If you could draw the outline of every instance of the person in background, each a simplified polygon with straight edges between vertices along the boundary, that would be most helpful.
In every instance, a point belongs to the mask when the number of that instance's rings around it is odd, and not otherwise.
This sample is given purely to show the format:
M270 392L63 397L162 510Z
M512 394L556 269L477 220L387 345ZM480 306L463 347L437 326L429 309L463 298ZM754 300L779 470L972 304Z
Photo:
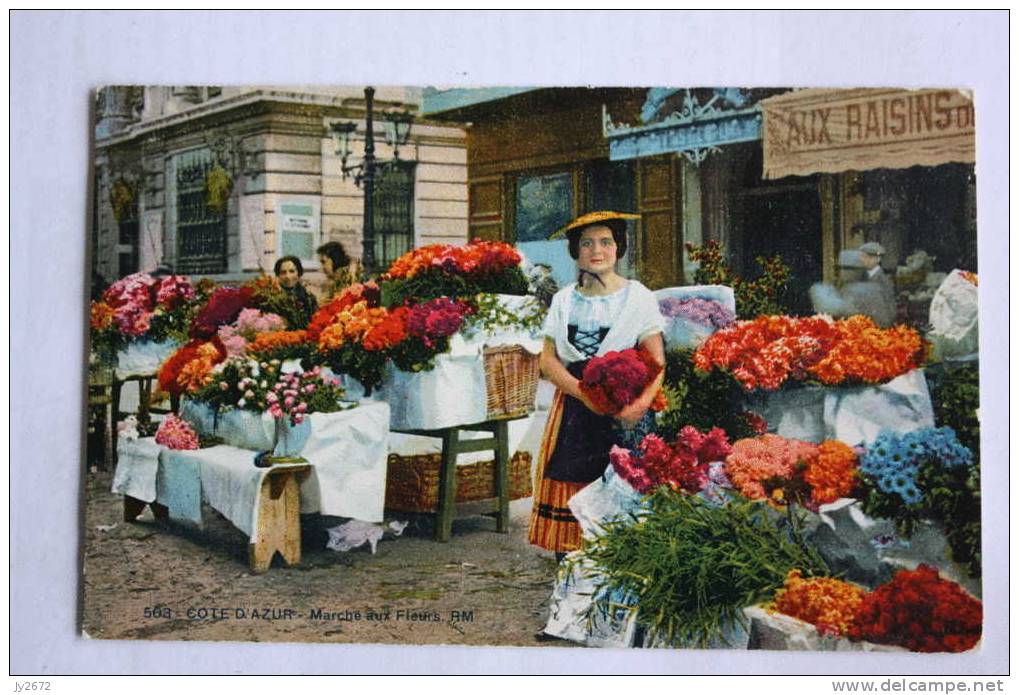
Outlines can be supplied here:
M346 287L359 281L360 271L357 265L352 266L351 259L341 242L332 241L319 246L316 251L323 272L327 278L327 283L325 293L325 300L331 299Z
M880 317L874 316L874 321L883 327L887 327L893 324L896 316L895 293L893 281L885 272L881 265L885 250L882 245L876 242L866 242L859 247L860 261L865 271L865 282L876 284L878 290L876 294L879 298L875 310Z
M817 283L810 288L809 293L815 313L829 314L834 318L843 318L855 315L869 316L879 327L886 328L895 324L896 310L891 282L879 265L883 249L875 242L869 242L858 249L844 250L839 255L839 287L824 283Z
M529 533L530 543L554 552L558 560L581 546L581 530L567 503L574 494L601 476L610 463L608 454L614 443L632 449L654 427L654 419L649 407L662 379L661 374L645 388L636 401L614 416L599 414L581 390L579 380L589 359L597 355L639 347L649 352L655 361L664 366L663 320L653 293L639 282L621 277L615 267L626 251L626 220L634 215L607 211L584 214L565 227L571 257L576 261L579 279L554 294L543 331L546 338L540 360L541 373L557 387L542 440Z
M293 329L304 328L317 309L317 301L307 290L302 283L301 279L304 271L301 261L296 256L288 255L278 259L274 266L274 273L281 288L295 299L300 307L301 325L289 327Z

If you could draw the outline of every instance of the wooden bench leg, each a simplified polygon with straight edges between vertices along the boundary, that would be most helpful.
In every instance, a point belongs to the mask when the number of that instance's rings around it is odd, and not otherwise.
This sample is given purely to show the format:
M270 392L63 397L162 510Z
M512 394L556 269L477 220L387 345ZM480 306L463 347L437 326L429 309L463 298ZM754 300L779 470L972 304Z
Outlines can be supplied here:
M448 542L451 536L452 521L455 515L457 484L456 475L457 447L459 440L459 428L453 427L442 431L442 458L440 470L438 504L434 537L436 541Z
M258 499L258 527L255 531L256 542L249 544L249 565L253 573L263 573L269 569L273 557L278 551L284 562L290 567L301 563L300 503L299 487L301 478L309 473L311 467L282 467L269 471L263 480Z
M508 533L509 527L509 446L508 421L500 421L496 423L495 433L497 438L495 456L495 486L498 503L498 509L496 517L496 529L498 533Z

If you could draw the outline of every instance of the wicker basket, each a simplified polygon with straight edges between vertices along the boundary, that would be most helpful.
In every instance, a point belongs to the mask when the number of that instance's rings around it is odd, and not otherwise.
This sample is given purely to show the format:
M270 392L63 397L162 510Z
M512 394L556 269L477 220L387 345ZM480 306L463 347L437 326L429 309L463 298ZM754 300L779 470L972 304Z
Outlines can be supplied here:
M534 410L539 373L539 358L520 346L503 346L484 349L484 360L487 396L487 413L489 419L515 417L525 415Z
M441 462L441 453L402 457L392 453L388 458L387 479L385 501L386 509L405 512L436 512L438 505L439 477ZM493 460L457 466L457 503L478 501L496 497ZM531 496L531 455L527 452L517 452L511 459L509 469L509 499L519 499Z

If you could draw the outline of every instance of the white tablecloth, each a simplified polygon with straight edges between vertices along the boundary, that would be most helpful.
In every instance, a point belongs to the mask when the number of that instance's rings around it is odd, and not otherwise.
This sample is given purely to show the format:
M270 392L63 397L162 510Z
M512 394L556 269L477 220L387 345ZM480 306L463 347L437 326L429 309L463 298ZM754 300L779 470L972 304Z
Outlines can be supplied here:
M205 501L250 536L257 525L257 495L266 470L253 467L255 451L225 445L191 451L173 451L156 445L152 439L132 441L122 439L118 446L119 459L112 492L128 495L146 502L158 501L168 507L172 519L201 523L201 502ZM312 473L301 485L301 512L354 518L370 522L382 521L385 491L389 411L385 403L367 401L356 408L336 413L315 413L309 416L301 455L312 464Z
M148 340L130 342L117 353L116 376L118 380L123 380L132 376L146 376L156 374L164 361L170 357L181 345L174 341L156 342Z

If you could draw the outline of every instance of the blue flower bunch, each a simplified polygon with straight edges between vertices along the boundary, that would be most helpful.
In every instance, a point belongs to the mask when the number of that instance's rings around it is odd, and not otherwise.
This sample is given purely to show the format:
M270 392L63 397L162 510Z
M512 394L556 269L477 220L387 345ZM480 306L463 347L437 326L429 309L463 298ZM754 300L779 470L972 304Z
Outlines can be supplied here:
M907 504L918 504L922 499L922 493L917 483L917 477L922 463L929 462L936 463L947 469L973 465L973 453L960 443L953 429L949 427L919 429L906 434L882 433L860 458L860 471L873 478L882 492L889 494L896 494Z

